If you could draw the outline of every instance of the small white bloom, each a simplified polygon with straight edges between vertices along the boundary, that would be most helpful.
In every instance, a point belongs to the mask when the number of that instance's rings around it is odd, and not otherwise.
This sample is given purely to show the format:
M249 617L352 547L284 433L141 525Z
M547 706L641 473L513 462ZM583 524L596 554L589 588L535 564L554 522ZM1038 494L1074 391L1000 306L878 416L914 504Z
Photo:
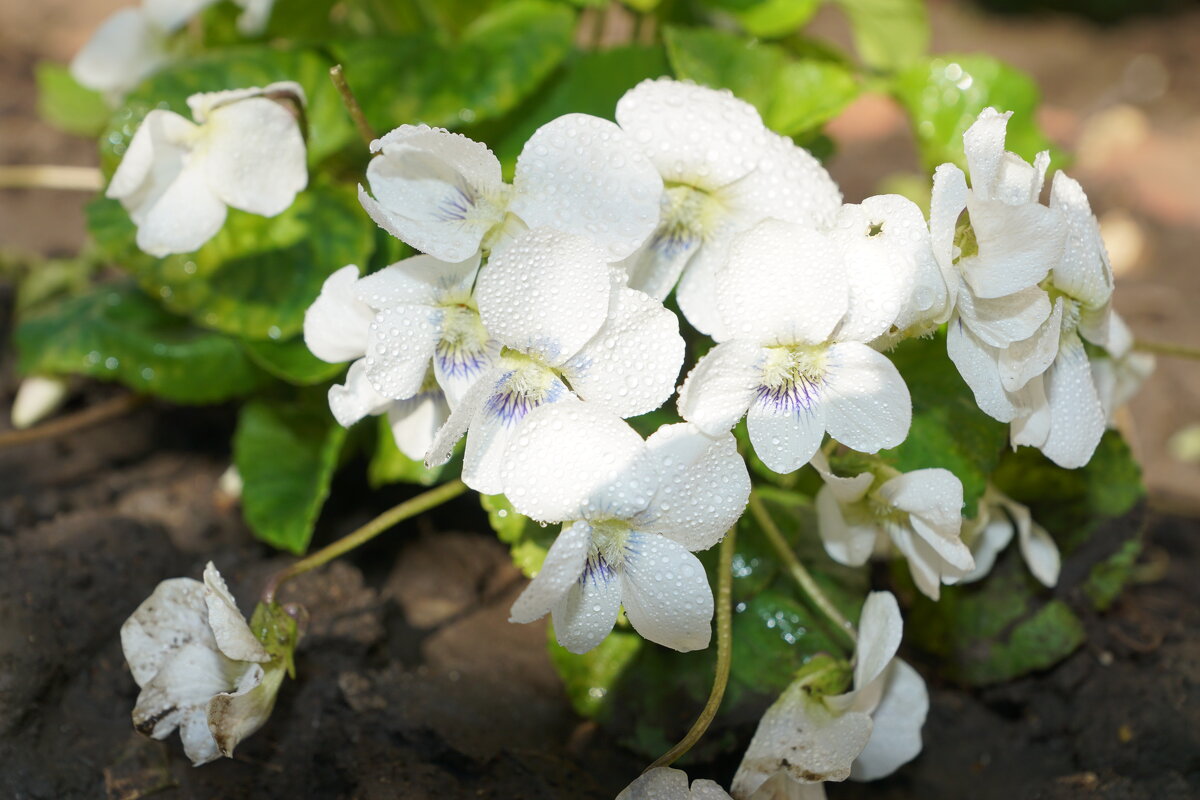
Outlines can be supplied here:
M568 114L537 129L519 155L513 185L503 182L500 162L485 145L461 135L423 125L404 125L372 143L371 151L380 154L368 165L367 176L374 198L360 186L360 202L377 224L413 247L445 261L463 261L481 249L497 253L525 229L544 227L591 238L606 254L607 261L617 261L631 254L649 236L657 221L662 182L652 165L614 123L584 114Z
M678 284L677 299L686 319L701 332L716 336L721 324L714 297L716 273L724 265L733 236L769 218L826 227L832 224L841 203L841 193L818 161L789 139L767 130L754 107L728 92L664 78L647 80L627 92L617 104L616 119L653 163L666 185L661 198L661 221L645 244L625 262L630 286L661 300Z
M709 548L738 520L748 499L751 482L732 435L710 438L686 422L662 427L645 441L616 415L594 403L570 400L532 410L504 454L501 489L518 511L542 522L563 522L562 530L547 554L541 570L511 608L511 621L529 623L551 612L558 641L571 652L584 653L599 644L613 628L621 604L633 628L650 641L684 652L708 646L714 599L703 567L692 552Z
M187 21L206 8L215 4L218 0L142 0L142 9L146 16L160 29L167 32L172 32L181 28Z
M1148 353L1134 351L1132 334L1121 317L1113 311L1109 324L1109 335L1104 355L1091 359L1092 375L1109 427L1113 426L1116 412L1136 395L1147 378L1153 373L1156 363L1155 357Z
M852 779L865 781L886 777L921 752L921 731L928 709L928 695L923 680L907 663L895 658L902 636L902 619L894 596L886 592L872 592L862 608L851 690L841 694L827 693L829 686L846 685L839 664L817 662L805 670L764 714L730 788L735 798L760 799L756 791L770 780L774 793L765 796L783 798L805 795L784 794L786 786Z
M462 396L426 456L428 466L448 461L457 439L467 434L462 480L478 491L489 494L500 493L500 463L524 416L534 407L576 396L625 418L656 410L672 393L683 359L684 347L675 315L644 293L625 287L622 270L609 267L607 253L588 239L545 229L529 231L491 259L479 277L476 294L480 316L488 333L503 346L497 362Z
M710 780L700 779L689 785L687 774L682 770L665 767L657 767L644 773L635 780L618 795L616 800L731 800L730 795L716 783Z
M303 89L296 83L284 82L258 88L192 95L188 100L196 124L169 110L150 110L135 134L105 194L121 201L138 227L137 244L145 252L157 256L195 251L221 229L229 206L270 218L284 211L307 184L304 139L293 113L271 96L304 103Z
M14 429L29 428L53 414L63 405L69 395L69 382L63 378L33 375L22 380L18 387L11 411L11 422Z
M494 361L499 348L483 328L471 288L479 268L478 256L454 265L422 255L406 259L359 280L357 267L351 265L338 270L326 280L320 295L306 313L304 329L306 343L315 356L331 363L353 360L344 384L331 387L329 395L330 408L339 423L348 427L368 415L388 414L397 446L408 457L421 460L453 406Z
M990 484L980 502L978 516L964 524L961 538L971 549L975 562L975 568L956 582L968 583L980 580L990 572L999 553L1012 541L1014 531L1017 535L1020 551L1030 571L1039 582L1048 587L1056 586L1061 566L1061 558L1056 544L1048 532L1034 521L1028 508L1006 496Z
M681 416L712 435L729 430L744 414L756 453L770 469L786 474L811 460L826 433L855 450L873 452L902 443L910 427L912 408L908 388L890 360L866 344L889 330L900 308L892 291L899 283L884 279L877 295L869 284L855 280L853 296L837 239L825 233L772 219L737 237L731 250L729 262L718 274L716 297L725 336L691 371L679 393L678 408Z
M259 729L269 716L286 669L285 658L273 658L249 628L216 568L210 562L205 570L203 583L185 577L163 581L121 627L122 650L141 691L132 715L136 729L157 739L164 739L178 727L187 757L197 766L231 754L239 742Z
M69 67L70 74L81 85L104 94L111 105L116 105L122 97L167 62L167 31L159 26L141 8L125 8L116 12L103 22L72 60Z
M832 473L825 455L818 452L811 462L825 481L816 498L819 531L829 556L843 565L858 566L866 562L879 545L889 542L907 558L911 574L919 590L935 600L939 596L940 584L958 581L975 567L971 552L961 539L963 495L962 484L956 476L944 469L923 469L888 477L866 472L851 478L840 477Z

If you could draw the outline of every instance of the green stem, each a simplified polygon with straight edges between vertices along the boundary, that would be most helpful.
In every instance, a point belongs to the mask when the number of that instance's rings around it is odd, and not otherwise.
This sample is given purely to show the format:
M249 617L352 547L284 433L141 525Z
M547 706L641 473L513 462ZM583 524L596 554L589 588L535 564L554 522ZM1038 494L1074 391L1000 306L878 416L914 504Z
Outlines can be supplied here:
M356 97L346 81L342 65L338 64L330 69L330 77L341 98L361 137L369 149L376 137Z
M1142 352L1200 360L1200 348L1172 343L1151 342L1142 340L1135 340L1134 349Z
M682 740L647 768L647 770L672 764L690 750L704 735L715 716L722 701L730 674L732 647L732 564L736 541L736 526L728 531L720 545L718 587L716 601L717 657L714 681L708 700L696 720Z
M838 610L820 588L816 582L794 553L772 518L757 491L752 491L749 500L749 509L769 542L783 561L789 572L811 604L821 611L852 644L858 640L854 627Z
M322 565L364 544L398 523L434 508L464 493L468 487L460 480L455 480L413 497L386 511L353 532L283 569L269 580L262 594L262 601L269 604L273 602L276 592L286 581Z

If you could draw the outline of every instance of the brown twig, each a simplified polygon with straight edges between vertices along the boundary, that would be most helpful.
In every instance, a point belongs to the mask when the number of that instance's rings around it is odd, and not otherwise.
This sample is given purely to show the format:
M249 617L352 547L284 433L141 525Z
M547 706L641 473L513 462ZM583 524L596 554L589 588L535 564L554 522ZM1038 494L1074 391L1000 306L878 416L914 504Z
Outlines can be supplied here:
M142 395L130 394L122 394L97 405L86 408L72 414L58 418L29 429L7 431L0 434L0 449L12 447L61 436L122 415L146 402L148 398Z
M342 65L338 64L330 69L331 79L340 96L360 135L369 148L376 137L374 132L366 118L359 102L347 83Z

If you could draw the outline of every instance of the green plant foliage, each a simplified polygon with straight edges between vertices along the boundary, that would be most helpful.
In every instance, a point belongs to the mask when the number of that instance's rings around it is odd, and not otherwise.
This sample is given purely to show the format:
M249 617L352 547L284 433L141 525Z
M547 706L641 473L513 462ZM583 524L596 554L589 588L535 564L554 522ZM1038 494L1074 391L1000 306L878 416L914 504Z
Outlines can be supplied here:
M411 483L429 486L446 481L451 464L440 465L430 469L426 468L423 462L408 457L397 448L390 424L386 416L375 418L376 437L375 448L368 465L368 478L370 485L374 488L393 483Z
M632 631L616 629L595 648L585 654L574 654L557 644L552 626L548 626L548 649L553 665L563 681L564 687L577 713L585 717L594 717L601 711L609 690L633 662L634 658L647 643L642 637Z
M966 169L962 135L986 106L1015 113L1009 121L1006 148L1028 159L1051 146L1037 126L1035 113L1040 97L1036 84L1024 73L992 57L983 55L940 55L912 65L897 77L893 91L910 115L924 165L931 170L943 162L953 162Z
M223 229L197 252L155 259L137 251L133 241L137 230L117 201L99 199L89 209L89 227L104 251L132 272L142 286L172 310L190 316L201 325L249 339L285 340L301 332L305 310L319 294L322 283L332 272L348 264L365 264L372 253L375 226L362 210L351 187L317 184L298 195L294 204L277 217L267 218L231 209Z
M742 28L751 35L762 38L780 38L793 33L808 22L820 6L820 0L759 0L744 9L732 11L734 17Z
M199 329L186 320L165 311L135 287L124 283L97 287L22 321L14 334L19 355L18 369L25 374L78 374L121 383L138 392L152 394L175 402L195 404L218 402L250 392L262 383L264 375L251 363L235 340L220 334Z
M987 416L977 407L972 393L945 354L945 337L940 335L932 338L905 341L889 354L904 378L913 400L913 421L908 437L899 447L882 453L883 457L901 471L940 467L950 470L962 481L965 505L964 514L970 518L977 514L977 502L985 490L988 477L996 467L1008 438L1007 426Z
M45 121L66 132L78 135L92 137L99 135L108 122L112 112L102 94L77 83L65 66L50 62L42 62L36 65L35 74L38 90L38 113Z
M347 368L345 363L326 363L312 355L301 336L284 341L264 340L243 340L242 345L253 362L269 374L298 386L309 386L323 383L340 375Z
M243 481L242 503L244 516L256 537L273 546L297 554L304 553L311 539L318 515L328 493L346 431L331 418L322 392L309 392L288 400L254 400L241 407L233 442L234 460Z
M500 7L472 22L455 45L443 45L424 35L359 40L333 45L337 58L346 65L347 80L360 99L368 119L380 134L403 123L457 128L502 115L532 93L547 78L569 52L575 15L566 6L541 0L520 0Z
M836 0L846 13L850 21L856 49L863 63L873 69L891 72L906 67L927 53L930 36L930 29L924 0Z
M500 540L508 545L514 562L526 576L531 577L539 571L549 548L559 533L560 526L540 524L517 512L504 495L480 495L481 505L487 513L490 524Z
M664 31L668 55L676 76L709 86L729 89L758 109L768 127L782 134L792 136L808 132L835 116L858 95L859 87L854 75L836 62L814 59L796 59L777 45L759 43L730 33L708 29L669 27Z
M1142 542L1139 538L1125 541L1114 554L1093 566L1083 586L1085 592L1095 608L1102 611L1108 609L1116 599L1129 580L1137 560L1142 551Z

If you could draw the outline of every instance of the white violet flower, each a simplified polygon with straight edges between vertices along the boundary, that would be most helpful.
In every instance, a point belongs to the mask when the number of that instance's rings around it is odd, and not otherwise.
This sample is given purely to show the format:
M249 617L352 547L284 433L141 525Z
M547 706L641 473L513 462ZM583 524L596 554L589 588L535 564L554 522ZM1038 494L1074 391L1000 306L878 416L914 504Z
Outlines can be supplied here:
M792 784L813 784L821 781L872 780L887 776L921 752L921 731L929 706L925 683L913 668L895 656L902 637L902 619L894 596L887 592L872 592L867 598L861 614L851 690L836 694L848 682L844 667L827 657L814 659L763 716L732 783L731 792L735 798L759 798L755 791L768 781L775 780L779 789ZM794 797L779 791L774 797Z
M70 75L81 85L102 93L113 107L132 89L163 66L168 61L167 30L159 26L147 12L140 8L126 8L117 11L105 20L73 58L69 66Z
M827 552L836 562L850 566L863 565L877 549L886 552L888 541L906 557L914 581L920 591L933 599L939 598L940 584L960 580L975 567L970 550L961 540L963 489L957 476L945 469L923 469L901 474L882 465L875 467L878 473L867 471L850 478L834 475L824 454L817 453L812 462L825 482L816 497L819 532Z
M565 233L587 236L601 248L608 261L619 261L638 248L657 224L662 181L653 167L615 123L585 114L566 114L539 128L526 143L518 159L513 185L503 182L500 163L487 146L459 134L422 125L404 125L372 143L371 151L378 154L368 166L367 177L374 198L360 186L360 202L374 221L384 229L420 251L446 261L463 261L481 249L496 253L525 229L548 227Z
M688 776L684 771L667 767L657 767L647 771L638 777L617 796L616 800L731 800L730 795L714 781L699 778L689 786Z
M732 237L769 218L823 227L831 226L841 204L841 193L821 164L809 152L767 129L754 107L728 92L664 78L644 81L624 94L616 107L616 119L653 163L666 184L661 197L661 219L647 242L625 262L630 286L663 300L677 284L677 302L688 321L704 334L717 335L722 324L714 300L716 272L725 263Z
M826 431L836 440L858 451L873 452L902 443L911 424L912 404L906 384L890 360L866 344L889 330L899 311L902 281L882 280L878 286L848 278L837 239L812 229L771 219L735 239L728 264L718 273L716 299L728 337L718 337L719 344L703 357L686 377L677 402L680 415L712 435L728 430L745 414L750 438L760 459L771 469L783 473L797 469L814 457Z
M156 739L165 739L178 727L186 754L196 767L222 756L230 757L238 743L259 729L270 714L289 659L271 654L251 631L215 566L210 562L205 569L203 583L189 578L164 580L121 627L122 648L135 680L141 689L133 714L135 728Z
M121 201L138 227L137 244L145 252L157 256L195 251L217 233L224 223L228 206L269 217L285 211L307 184L305 141L295 116L285 103L304 103L304 92L298 84L282 81L265 87L191 95L188 100L195 123L169 110L150 110L135 134L105 194Z
M578 654L596 647L612 629L622 604L631 626L646 639L683 652L705 648L710 641L713 598L704 568L692 552L712 547L740 517L750 493L750 478L730 433L713 439L687 423L663 426L645 441L618 416L593 403L570 400L532 410L506 451L502 468L502 490L517 510L541 522L564 523L541 569L511 608L511 621L526 624L552 612L558 643Z
M484 328L503 348L496 363L467 391L436 438L426 458L427 466L446 462L459 438L467 434L462 480L482 494L500 493L500 469L505 450L524 416L535 407L576 396L625 418L656 410L673 392L685 349L675 315L651 297L625 286L622 270L609 267L607 253L587 239L542 228L525 233L504 250L493 255L480 274L475 294ZM389 352L405 345L403 336L388 344Z
M963 524L962 539L971 549L975 562L975 568L956 582L968 583L980 580L990 572L998 555L1012 540L1014 532L1017 536L1020 551L1030 571L1039 582L1048 587L1056 586L1061 566L1061 558L1057 545L1048 532L1034 521L1028 508L1005 495L989 484L979 504L979 515Z

